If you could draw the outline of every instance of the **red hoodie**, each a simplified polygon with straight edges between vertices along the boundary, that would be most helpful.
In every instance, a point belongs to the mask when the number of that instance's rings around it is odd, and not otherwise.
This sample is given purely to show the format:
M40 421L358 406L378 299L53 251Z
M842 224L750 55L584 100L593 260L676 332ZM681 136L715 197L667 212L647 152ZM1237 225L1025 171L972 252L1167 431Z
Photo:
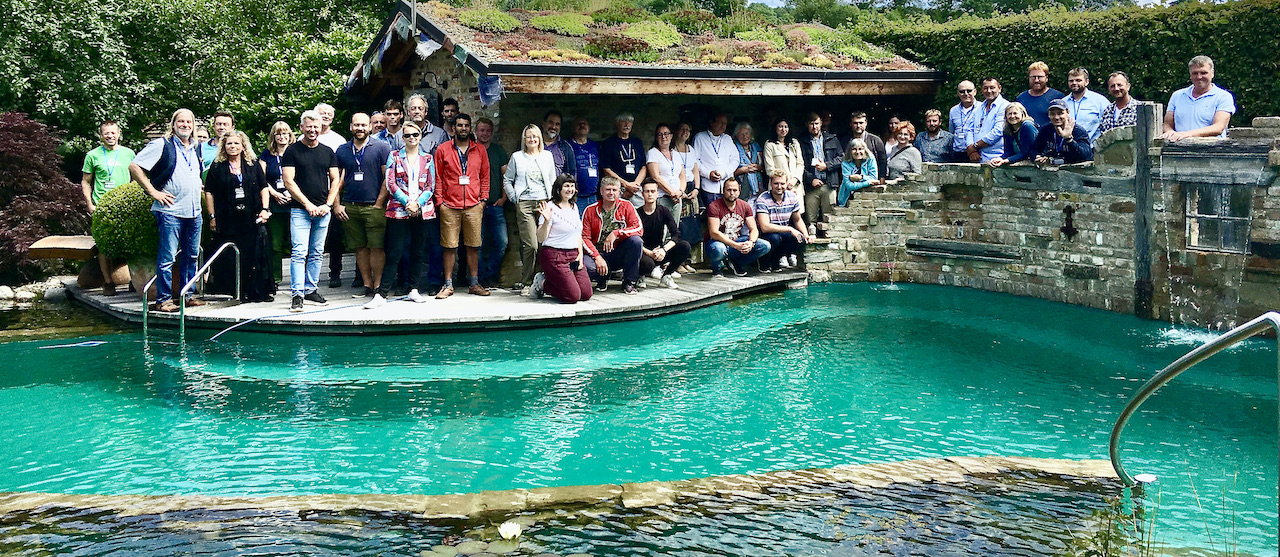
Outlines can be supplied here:
M618 226L610 233L615 237L615 241L642 234L643 228L635 208L629 201L619 200L615 202L616 209L613 216L613 221ZM603 245L605 238L600 237L603 226L602 214L600 206L602 202L596 202L585 209L582 221L583 226L582 231L584 246L590 255L594 257L599 255L597 244Z

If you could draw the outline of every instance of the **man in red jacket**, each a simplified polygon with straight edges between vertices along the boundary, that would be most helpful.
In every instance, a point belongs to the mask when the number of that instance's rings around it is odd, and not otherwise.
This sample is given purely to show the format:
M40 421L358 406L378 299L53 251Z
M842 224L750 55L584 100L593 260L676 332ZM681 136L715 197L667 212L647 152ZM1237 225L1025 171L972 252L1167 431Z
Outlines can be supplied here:
M455 116L455 139L442 143L435 151L436 187L435 197L439 211L445 285L436 296L437 300L447 298L454 293L452 277L460 238L465 246L469 277L469 294L489 296L491 292L478 283L478 250L482 243L482 224L484 204L489 195L490 181L489 163L486 149L471 138L471 117L465 113Z
M583 261L588 273L597 283L596 291L605 292L610 269L621 268L623 275L623 291L628 294L637 294L636 286L639 276L639 264L642 253L642 228L639 217L632 204L628 202L620 203L621 185L617 177L601 177L599 189L601 200L587 207L583 216L583 245L590 257L584 257Z

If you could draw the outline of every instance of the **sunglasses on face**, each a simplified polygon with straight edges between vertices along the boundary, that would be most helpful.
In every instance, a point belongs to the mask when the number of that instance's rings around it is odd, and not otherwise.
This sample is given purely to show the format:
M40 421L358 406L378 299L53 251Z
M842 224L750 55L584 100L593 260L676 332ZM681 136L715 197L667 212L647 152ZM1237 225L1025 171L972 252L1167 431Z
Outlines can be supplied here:
M403 136L405 138L416 138L420 137L421 133L404 133Z

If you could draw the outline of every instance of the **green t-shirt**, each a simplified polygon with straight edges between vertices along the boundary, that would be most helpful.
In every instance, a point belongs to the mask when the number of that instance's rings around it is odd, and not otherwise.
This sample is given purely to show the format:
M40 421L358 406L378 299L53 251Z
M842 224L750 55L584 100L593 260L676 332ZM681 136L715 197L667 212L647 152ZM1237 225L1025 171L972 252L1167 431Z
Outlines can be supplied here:
M81 172L93 175L92 201L96 204L104 194L115 187L130 182L129 167L135 156L135 152L126 147L118 146L113 151L108 151L101 146L92 150L87 154Z

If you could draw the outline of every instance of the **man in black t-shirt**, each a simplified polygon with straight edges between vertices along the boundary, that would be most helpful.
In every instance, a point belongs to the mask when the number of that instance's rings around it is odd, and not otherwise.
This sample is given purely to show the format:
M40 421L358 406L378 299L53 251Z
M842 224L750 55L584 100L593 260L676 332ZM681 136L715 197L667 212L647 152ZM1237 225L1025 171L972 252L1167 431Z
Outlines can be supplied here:
M303 112L301 123L302 138L285 149L281 164L283 181L293 198L290 207L290 224L292 240L291 265L290 269L292 298L290 312L302 312L304 300L320 305L328 304L318 291L319 274L331 209L340 191L340 182L337 159L333 150L319 142L322 121L320 114L314 111Z
M658 204L658 186L656 182L649 180L642 185L641 191L644 203L637 212L643 228L642 237L642 256L640 261L641 283L646 275L659 280L661 285L671 289L679 288L673 280L681 275L676 271L688 260L691 251L691 245L681 238L676 218L669 209Z

